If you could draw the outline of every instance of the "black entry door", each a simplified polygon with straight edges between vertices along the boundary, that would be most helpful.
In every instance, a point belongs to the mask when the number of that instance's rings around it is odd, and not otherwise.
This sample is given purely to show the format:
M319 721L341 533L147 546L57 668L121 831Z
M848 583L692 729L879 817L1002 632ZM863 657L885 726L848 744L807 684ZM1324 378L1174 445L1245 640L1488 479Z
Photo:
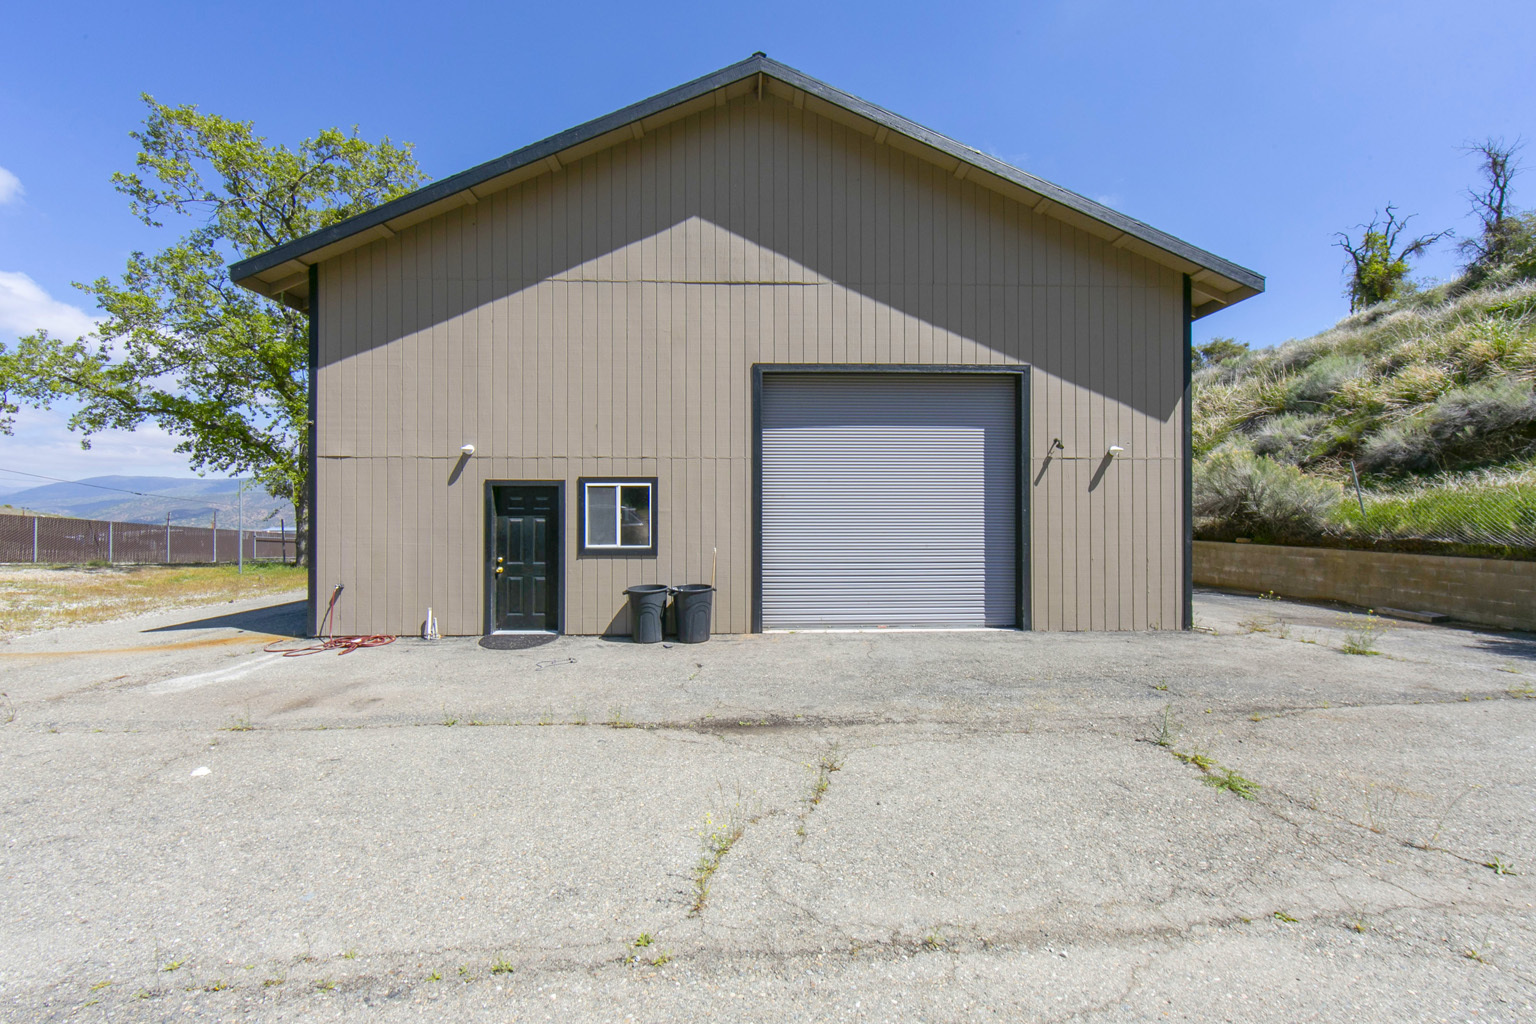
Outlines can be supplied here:
M551 487L516 485L492 485L493 530L491 539L492 625L496 630L558 630L558 572L559 542L558 489Z

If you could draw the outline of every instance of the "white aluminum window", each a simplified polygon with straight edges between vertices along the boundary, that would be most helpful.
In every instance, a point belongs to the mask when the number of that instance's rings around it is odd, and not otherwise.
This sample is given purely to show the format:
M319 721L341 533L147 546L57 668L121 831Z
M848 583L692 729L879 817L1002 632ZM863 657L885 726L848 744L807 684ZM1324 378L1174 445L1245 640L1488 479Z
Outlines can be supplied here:
M655 481L651 479L581 479L582 551L589 553L655 553L654 506Z

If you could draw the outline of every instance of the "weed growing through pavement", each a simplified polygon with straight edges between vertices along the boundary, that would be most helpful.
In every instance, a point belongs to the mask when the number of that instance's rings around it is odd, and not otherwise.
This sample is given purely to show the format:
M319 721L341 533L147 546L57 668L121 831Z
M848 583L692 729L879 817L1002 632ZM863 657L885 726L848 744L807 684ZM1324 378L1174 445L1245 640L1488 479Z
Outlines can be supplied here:
M429 973L426 980L430 982L438 982L442 980L442 975L440 971L435 969Z
M653 936L647 932L642 932L631 944L636 948L642 948L649 947L654 941Z
M273 976L265 979L262 983L262 987L266 988L271 987L280 986L285 983L286 978L281 976Z
M537 722L537 726L552 726L555 722L555 715L552 708L546 708L541 714Z
M355 949L349 949L343 953L343 959L352 960L357 958L358 954Z
M445 727L451 727L457 724L458 719L454 717L446 717L439 723Z
M1376 645L1379 640L1391 628L1375 615L1373 609L1368 609L1364 618L1351 613L1345 623L1348 627L1340 649L1343 653L1355 655L1373 656L1382 653Z
M1484 939L1475 945L1470 945L1462 951L1462 957L1486 965L1491 964L1487 958L1489 931L1485 931Z
M507 959L501 959L494 962L490 967L490 973L493 975L501 975L514 973L515 968Z
M1217 764L1215 760L1207 755L1197 752L1185 753L1175 750L1170 750L1174 757L1183 763L1194 766L1204 773L1213 770Z
M1381 834L1386 831L1386 823L1392 819L1398 800L1404 791L1395 786L1387 785L1384 791L1378 789L1378 783L1373 781L1366 784L1362 798L1362 806L1364 821L1357 823L1374 833Z
M251 731L255 728L252 723L250 710L248 706L243 716L233 717L222 731L240 732Z
M1171 734L1164 743L1162 734L1153 740L1157 745L1165 747L1173 757L1185 764L1195 767L1202 773L1204 783L1218 789L1229 791L1247 800L1254 800L1262 787L1257 783L1239 774L1234 770L1220 765L1214 758L1198 751L1186 753L1173 748ZM1165 726L1167 713L1165 708Z
M314 984L315 990L328 992L333 991L337 988L338 984L336 981L328 979L319 979Z
M1171 703L1167 703L1163 709L1158 730L1153 740L1156 745L1165 748L1170 748L1176 740L1180 725L1172 718Z
M830 774L840 770L844 764L838 746L834 743L827 751L823 753L816 763L806 765L815 774L807 803L812 807L819 804L830 785Z
M1204 780L1205 784L1234 793L1244 799L1254 800L1260 787L1255 783L1228 768L1220 768L1205 776Z
M1482 862L1481 866L1489 868L1497 875L1506 875L1513 876L1517 874L1512 863L1506 862L1495 856L1493 859L1487 862Z
M160 968L162 972L172 972L180 968L187 962L184 958L179 960L173 960L166 963Z
M576 726L584 726L588 724L588 715L586 709L583 707L577 709L569 723Z
M5 708L3 715L0 715L0 723L7 724L13 723L16 718L16 712L14 706L7 693L0 692L0 700L3 700Z
M689 912L690 916L698 916L708 899L713 877L719 868L721 861L743 834L751 816L738 793L735 802L719 813L713 810L706 812L698 833L701 841L701 852L693 871L694 889L694 900Z
M650 960L651 966L659 967L669 962L673 959L673 955L670 950L663 950L655 957Z
M1278 921L1284 923L1298 923L1298 919L1282 911L1274 911L1273 918Z
M942 935L936 932L931 932L924 938L923 942L924 946L930 950L936 951L942 948L945 944L945 940Z
M611 728L620 729L634 728L636 723L628 717L627 710L624 706L616 706L610 709L609 719L606 724Z

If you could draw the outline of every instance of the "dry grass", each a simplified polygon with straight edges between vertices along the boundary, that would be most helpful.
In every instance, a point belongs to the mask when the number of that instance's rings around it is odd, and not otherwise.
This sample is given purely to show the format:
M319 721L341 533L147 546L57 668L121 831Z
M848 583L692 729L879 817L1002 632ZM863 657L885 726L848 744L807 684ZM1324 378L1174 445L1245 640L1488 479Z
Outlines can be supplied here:
M285 565L248 564L240 575L232 565L204 566L122 566L97 568L65 567L0 566L0 638L62 626L100 622L176 607L246 599L292 591L305 586L305 571Z

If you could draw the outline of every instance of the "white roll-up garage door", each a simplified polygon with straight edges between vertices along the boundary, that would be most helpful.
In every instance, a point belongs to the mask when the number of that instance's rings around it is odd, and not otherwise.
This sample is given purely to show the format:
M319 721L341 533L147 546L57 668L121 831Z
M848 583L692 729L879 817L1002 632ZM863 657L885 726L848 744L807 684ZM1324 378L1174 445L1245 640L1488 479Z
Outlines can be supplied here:
M762 628L939 627L1011 626L1017 623L1016 570L1018 519L1016 513L1017 433L1016 378L1011 374L936 374L891 373L764 374L762 393Z

